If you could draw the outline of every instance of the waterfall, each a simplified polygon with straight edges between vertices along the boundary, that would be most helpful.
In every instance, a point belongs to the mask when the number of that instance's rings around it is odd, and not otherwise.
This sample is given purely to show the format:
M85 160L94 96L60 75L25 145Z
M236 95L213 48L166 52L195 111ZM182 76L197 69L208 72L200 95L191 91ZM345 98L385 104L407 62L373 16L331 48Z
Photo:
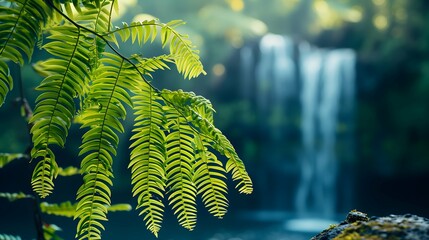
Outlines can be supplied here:
M338 153L338 145L352 141L355 73L355 52L350 49L321 49L304 42L297 42L286 36L268 34L260 40L258 49L255 53L247 46L241 49L241 75L243 96L247 98L254 93L253 97L262 130L260 151L266 165L272 164L274 170L279 171L282 162L295 162L294 173L296 177L294 196L281 196L291 199L293 210L298 217L332 219L338 211L337 206L338 193L337 188L339 162L345 160ZM284 157L278 148L285 148L292 144L295 152ZM289 115L296 115L296 124L282 124L280 120L288 119ZM293 132L292 128L298 134L290 134L286 137L283 133ZM283 191L277 187L272 192ZM272 198L263 202L273 202ZM261 207L271 207L265 203ZM350 150L345 154L354 154ZM290 170L282 174L291 174ZM287 198L279 201L288 202ZM253 79L253 83L249 83L249 79ZM286 168L291 169L290 164ZM265 183L269 180L265 177Z
M354 75L355 53L349 49L324 50L310 47L306 44L300 44L300 55L301 77L302 85L301 94L302 120L301 124L302 148L299 159L301 170L301 176L295 200L295 205L299 215L306 216L315 215L330 218L334 217L336 202L336 188L338 161L336 152L337 134L337 127L340 108L344 108L349 112L352 107L354 96Z

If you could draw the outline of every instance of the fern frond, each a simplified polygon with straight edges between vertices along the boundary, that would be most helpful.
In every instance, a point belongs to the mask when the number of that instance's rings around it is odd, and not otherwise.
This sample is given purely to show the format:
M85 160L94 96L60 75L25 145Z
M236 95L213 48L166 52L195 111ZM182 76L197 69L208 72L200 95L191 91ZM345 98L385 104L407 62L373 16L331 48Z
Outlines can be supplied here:
M75 10L80 12L73 20L80 25L92 30L97 33L103 33L109 31L111 26L111 6L115 2L107 1L101 2L99 8L95 2L85 2L83 6L79 10ZM90 49L92 52L91 65L97 68L98 61L102 56L102 54L105 50L106 42L96 35L91 41L91 45Z
M21 237L20 236L16 236L5 234L0 234L0 240L21 240Z
M177 26L184 24L184 22L179 20L172 21L166 24L160 23L156 20L147 20L142 22L132 22L131 24L123 23L123 27L116 27L116 29L104 35L112 42L117 43L115 35L117 34L123 42L128 41L130 38L133 44L136 40L140 45L146 43L150 38L150 42L154 41L159 31L156 29L160 27L161 43L164 48L168 44L170 45L169 49L170 53L179 72L186 78L190 79L206 73L203 68L203 66L199 58L198 51L186 35L181 34L174 29Z
M134 135L130 138L134 141L129 148L133 148L131 155L129 166L131 169L131 178L133 196L137 196L137 209L141 207L140 215L142 215L148 229L157 237L163 218L164 205L162 201L164 197L165 187L165 164L166 154L164 129L161 128L165 125L165 120L161 103L160 98L148 84L141 85L142 89L133 97L134 105L134 109L136 117L133 131Z
M24 154L18 153L0 153L0 168L1 168L13 161L17 159L23 158L27 158L28 156Z
M163 90L161 94L168 104L177 110L183 118L187 119L188 124L193 127L194 130L199 133L203 141L210 143L211 147L213 148L228 159L226 166L227 172L231 172L233 180L237 181L236 187L240 193L250 194L253 190L253 185L242 161L238 156L234 148L230 142L222 132L213 125L213 113L214 111L210 102L201 96L196 96L193 92L189 93L181 91L175 91Z
M192 166L195 160L194 142L193 131L187 123L181 120L174 109L169 109L166 105L164 108L167 115L167 124L169 132L166 138L167 157L166 166L167 188L169 192L168 200L173 209L175 215L177 216L179 224L185 228L191 230L195 227L197 214L196 201L197 189L193 181L193 170Z
M74 98L83 94L86 84L85 79L89 78L89 68L88 64L90 55L86 41L80 30L71 26L59 26L52 29L49 38L52 41L42 46L46 51L59 58L49 59L43 62L39 62L41 69L49 69L49 74L36 89L42 92L36 100L36 107L33 115L29 122L33 124L31 130L34 146L31 152L32 159L41 158L34 171L32 181L33 188L41 197L45 197L51 193L53 189L53 180L56 176L57 167L54 154L48 145L55 145L63 147L75 112ZM70 47L64 49L64 45Z
M37 150L37 154L43 155L43 159L38 162L33 171L31 182L33 190L42 198L44 198L51 194L54 188L53 178L56 178L58 166L55 160L55 156L51 149L47 148L43 149Z
M110 205L110 198L111 194L110 187L112 184L111 178L113 177L112 168L113 161L112 156L116 154L116 149L118 145L119 139L115 132L123 132L124 130L120 120L125 118L126 112L123 102L132 107L132 101L126 89L135 90L137 85L135 82L140 76L121 58L113 54L108 53L104 53L105 57L100 60L100 66L95 71L95 75L87 97L88 102L80 117L82 123L82 128L90 128L83 136L81 148L79 155L85 155L81 163L81 169L83 176L84 183L79 189L77 195L78 204L76 210L75 219L79 218L77 229L77 237L80 239L99 239L104 228L100 221L106 221L107 210Z
M174 30L174 28L180 25L184 24L184 22L177 20L175 20L163 25L161 31L161 36L162 46L165 46L168 42L170 45L170 51L171 55L175 58L175 63L179 73L183 74L184 77L189 79L197 77L201 74L206 74L203 68L203 66L199 58L199 52L188 38L188 36L181 34Z
M226 198L227 190L225 171L222 164L212 152L208 151L207 146L199 136L195 134L195 142L197 150L197 155L195 163L193 167L194 175L193 181L198 189L198 194L201 195L203 203L210 213L218 218L222 218L226 214L228 206L228 199Z
M152 20L148 20L141 22L133 22L130 24L124 22L121 27L115 27L115 29L103 35L109 40L117 44L118 46L116 39L116 35L118 35L122 42L127 42L131 37L132 44L137 40L138 44L140 45L148 42L149 38L151 43L154 41L157 35L158 30L157 29L157 23L155 19Z
M132 58L133 60L137 61L136 66L139 70L142 73L151 77L152 77L151 73L157 70L161 70L170 69L166 63L168 62L172 62L173 58L169 55L162 55L154 57L148 58L143 58L138 55L133 55Z
M23 52L29 60L33 54L34 47L42 27L48 20L51 14L51 10L47 6L43 0L16 0L11 2L11 7L0 6L0 107L3 103L7 94L13 87L13 81L9 73L9 69L5 61L9 60L22 65L24 64L24 59Z

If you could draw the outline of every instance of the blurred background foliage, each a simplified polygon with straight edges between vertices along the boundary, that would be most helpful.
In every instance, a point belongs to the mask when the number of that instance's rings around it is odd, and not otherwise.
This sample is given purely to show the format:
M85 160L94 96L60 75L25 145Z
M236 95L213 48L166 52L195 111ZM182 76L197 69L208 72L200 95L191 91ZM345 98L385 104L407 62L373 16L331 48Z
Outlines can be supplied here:
M181 80L176 71L168 71L155 74L153 82L157 87L173 89L181 88L204 96L212 101L217 112L215 121L220 129L229 137L248 166L250 174L258 171L252 168L255 161L265 161L258 158L258 144L264 141L251 133L258 125L254 107L245 99L241 99L237 91L239 83L233 79L234 74L227 75L236 68L234 61L239 49L248 44L255 44L264 34L273 33L291 36L298 41L307 41L316 46L324 48L350 48L355 50L358 56L356 86L355 153L349 175L356 175L357 194L372 194L385 189L385 193L355 201L354 208L365 207L364 211L372 210L380 214L389 212L388 207L401 202L403 211L412 209L429 215L429 209L424 208L427 194L404 204L403 200L418 192L425 191L422 187L428 182L429 162L429 16L429 1L424 0L252 0L120 0L122 12L116 19L116 24L155 17L165 22L175 19L184 19L187 23L178 30L188 34L201 51L201 56L208 74L192 81ZM21 153L28 147L29 139L25 121L13 99L19 96L19 87L17 83L7 103L0 110L0 152ZM22 69L25 94L32 106L37 93L33 90L40 80L28 65ZM73 149L78 149L80 135L77 126L68 138L68 147L63 154L64 160L62 166L77 165L76 154ZM153 43L155 47L147 46L142 49L132 49L125 46L121 50L128 55L136 51L147 56L158 54L163 51L158 43ZM118 163L124 171L127 164L128 149L121 149L118 158L124 163ZM0 191L14 191L3 185L5 168L0 173L1 186ZM36 52L33 61L44 58L43 54ZM385 203L389 199L384 211L376 207ZM251 202L254 196L247 196L245 201ZM241 207L232 199L232 207ZM277 121L296 121L293 119L277 119ZM127 141L128 136L124 136L122 142ZM359 186L367 190L359 192Z

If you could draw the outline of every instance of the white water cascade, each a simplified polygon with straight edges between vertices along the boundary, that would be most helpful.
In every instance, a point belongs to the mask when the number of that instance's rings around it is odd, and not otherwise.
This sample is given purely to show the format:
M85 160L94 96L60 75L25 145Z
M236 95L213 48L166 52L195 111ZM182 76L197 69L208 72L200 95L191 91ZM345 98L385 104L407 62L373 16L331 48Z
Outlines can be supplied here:
M305 223L307 228L312 228L310 219L325 220L321 222L313 221L315 231L319 230L320 225L333 220L337 211L337 190L339 158L337 154L339 139L349 141L353 126L353 114L355 87L355 65L356 59L355 52L350 49L323 49L314 47L304 42L297 42L288 37L273 34L269 34L260 39L258 52L252 52L250 47L245 47L241 50L242 90L245 96L251 95L249 85L244 82L251 79L249 72L254 71L254 99L261 119L269 119L271 115L277 115L277 119L288 119L287 114L295 111L297 139L289 140L274 124L268 136L264 135L264 144L268 147L261 147L262 155L280 159L275 161L283 161L285 157L275 153L273 146L279 147L285 147L293 141L297 142L293 155L295 164L299 168L294 170L296 175L295 194L285 198L291 198L293 209L296 219L288 222L287 228L306 231L301 224ZM344 139L341 128L347 128L348 139ZM287 115L282 118L278 118L279 108L281 114ZM287 110L294 107L295 110ZM345 154L353 154L351 151ZM323 225L320 230L327 226Z

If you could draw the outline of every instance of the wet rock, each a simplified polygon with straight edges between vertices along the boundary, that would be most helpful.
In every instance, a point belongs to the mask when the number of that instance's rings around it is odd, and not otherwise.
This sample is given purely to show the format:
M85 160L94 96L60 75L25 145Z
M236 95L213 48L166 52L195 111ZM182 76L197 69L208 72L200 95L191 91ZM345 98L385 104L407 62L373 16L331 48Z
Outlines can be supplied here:
M383 217L374 217L368 218L367 214L354 210L347 215L346 220L337 225L334 225L323 231L310 240L380 240L388 239L389 240L429 240L429 219L410 214L402 215L391 215Z

